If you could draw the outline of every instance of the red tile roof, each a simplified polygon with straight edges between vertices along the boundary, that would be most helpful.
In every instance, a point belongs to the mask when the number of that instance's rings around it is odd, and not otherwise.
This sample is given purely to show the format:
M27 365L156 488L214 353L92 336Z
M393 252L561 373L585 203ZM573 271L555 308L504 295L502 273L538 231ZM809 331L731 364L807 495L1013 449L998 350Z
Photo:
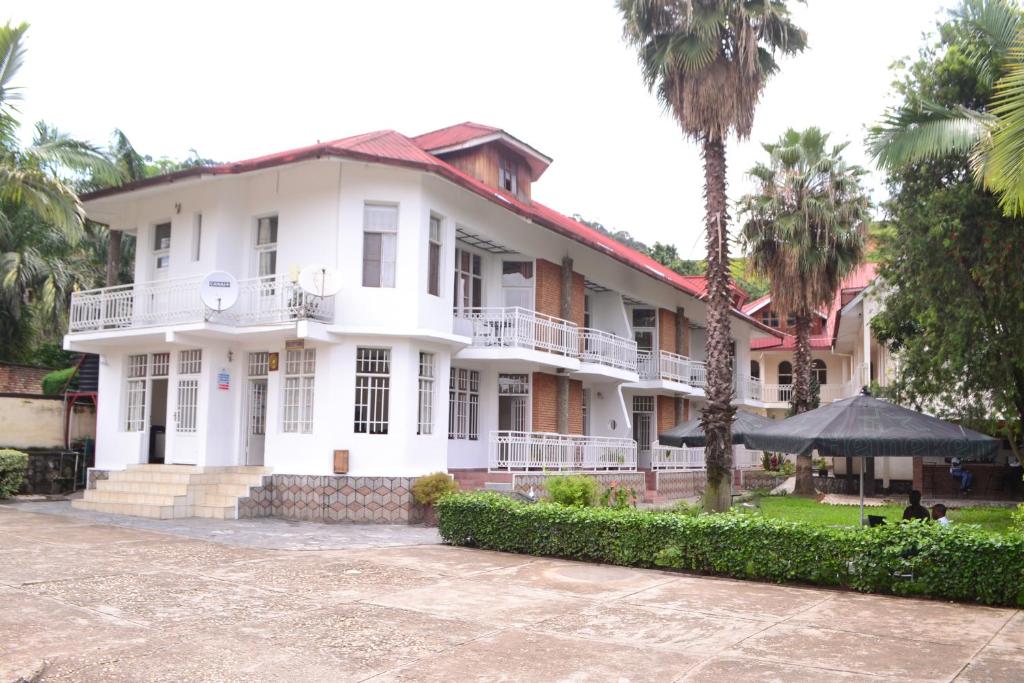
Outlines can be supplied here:
M771 298L770 293L765 295L747 303L741 308L744 313L750 314L761 308L764 304L770 302Z
M391 130L382 130L240 161L212 166L191 168L85 194L81 199L88 201L193 177L239 174L300 161L325 157L339 157L415 168L435 173L486 199L568 238L583 244L694 297L705 299L706 284L702 276L681 276L646 255L632 249L604 234L535 201L525 203L514 196L482 182L424 150L410 138ZM782 334L734 308L733 315L779 338ZM441 134L448 128L425 135ZM460 124L457 128L480 124Z
M501 132L501 129L471 122L465 122L416 136L410 139L424 150L435 150L461 144L471 140Z

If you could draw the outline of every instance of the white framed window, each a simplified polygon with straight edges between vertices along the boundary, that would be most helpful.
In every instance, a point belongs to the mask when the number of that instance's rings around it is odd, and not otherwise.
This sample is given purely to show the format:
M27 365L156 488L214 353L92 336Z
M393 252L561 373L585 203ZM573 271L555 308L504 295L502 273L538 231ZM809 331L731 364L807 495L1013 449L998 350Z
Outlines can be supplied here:
M482 307L482 259L480 255L461 248L456 248L455 257L454 308L459 311L478 308Z
M257 278L276 274L277 249L278 241L278 216L274 215L257 218L254 245L256 265L255 266Z
M196 213L193 222L193 229L191 251L191 260L199 263L201 254L202 229L203 225L203 217L202 213Z
M501 278L504 307L517 307L532 311L535 307L534 274L534 263L530 261L503 261Z
M478 417L480 377L478 371L452 367L450 373L449 408L449 439L470 440L478 440Z
M152 361L151 376L155 378L162 377L167 377L169 373L170 353L166 352L152 354Z
M820 386L827 384L827 367L825 363L822 359L814 359L811 364L811 374L818 384Z
M284 384L284 397L282 431L288 433L312 433L316 362L316 349L294 349L286 352Z
M154 274L158 277L165 277L169 271L171 235L171 225L170 221L154 225L154 243L153 247L154 267Z
M582 434L588 437L591 433L591 424L590 420L591 410L591 389L585 387L582 391Z
M516 165L506 158L501 158L499 164L499 187L504 190L514 195L518 194L518 189L516 169Z
M418 411L417 434L424 435L429 435L433 433L433 418L435 371L435 357L434 353L419 352L418 404Z
M363 287L395 287L398 221L398 205L384 204L366 202L364 206L363 263Z
M252 352L248 353L248 376L252 378L267 377L269 369L269 352Z
M632 311L632 324L634 335L634 339L637 343L638 351L654 351L657 347L656 341L657 337L657 311L653 308L634 308Z
M125 387L126 405L124 431L132 432L143 431L145 427L145 416L148 356L144 354L128 355L126 366L125 378L126 382Z
M436 296L440 296L442 242L442 218L431 213L429 224L428 247L428 273L427 293Z
M389 427L390 371L390 349L358 347L356 358L356 375L354 433L387 434Z
M199 380L198 376L201 371L201 365L202 351L197 349L179 351L177 390L176 431L180 433L195 433L197 429L199 386Z

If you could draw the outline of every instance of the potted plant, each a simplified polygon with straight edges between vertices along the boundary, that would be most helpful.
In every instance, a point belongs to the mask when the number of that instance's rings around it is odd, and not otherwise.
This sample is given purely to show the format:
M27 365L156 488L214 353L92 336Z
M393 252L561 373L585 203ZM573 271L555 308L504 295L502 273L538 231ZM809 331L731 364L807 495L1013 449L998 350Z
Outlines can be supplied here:
M437 519L435 505L438 500L445 495L459 491L459 484L449 474L442 472L437 472L415 479L411 490L413 497L422 507L423 516L422 521L426 526L437 526Z

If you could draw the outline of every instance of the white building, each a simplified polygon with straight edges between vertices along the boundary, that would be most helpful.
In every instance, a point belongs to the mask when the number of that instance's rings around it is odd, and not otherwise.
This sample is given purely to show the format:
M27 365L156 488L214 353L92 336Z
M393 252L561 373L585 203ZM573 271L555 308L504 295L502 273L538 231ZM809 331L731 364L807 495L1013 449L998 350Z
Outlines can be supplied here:
M410 138L393 131L375 132L231 164L186 170L85 196L88 217L136 237L135 284L75 293L66 349L101 353L96 469L111 472L147 462L212 467L262 466L277 476L339 477L324 484L376 477L371 489L404 490L412 477L438 471L499 474L566 470L635 472L649 466L649 449L658 432L689 416L703 399L705 306L700 278L681 277L652 260L532 199L533 187L552 160L501 129L467 123ZM204 306L198 293L203 276L224 270L238 279L240 295L236 305L218 313ZM749 367L752 338L777 333L736 309L732 321L737 369ZM299 270L314 264L337 270L344 284L335 296L320 298L299 288ZM746 374L736 385L739 404L755 403ZM111 486L110 504L131 504ZM281 479L298 490L312 479ZM348 452L347 468L335 458L337 451Z

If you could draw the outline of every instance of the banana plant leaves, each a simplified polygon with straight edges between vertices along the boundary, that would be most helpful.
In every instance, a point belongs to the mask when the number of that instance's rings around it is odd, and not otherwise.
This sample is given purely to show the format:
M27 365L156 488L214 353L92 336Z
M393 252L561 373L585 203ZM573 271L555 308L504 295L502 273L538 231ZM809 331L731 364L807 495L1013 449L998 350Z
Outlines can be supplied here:
M999 440L952 423L869 396L861 395L827 404L816 409L749 431L743 436L748 449L799 454L808 454L816 448L821 456L866 457L906 457L921 456L956 457L988 461L996 456Z
M658 435L659 444L674 447L702 447L706 445L706 439L698 418L680 424L673 428ZM777 422L766 417L738 410L732 426L732 439L734 444L745 444L744 437L749 430L765 428Z

